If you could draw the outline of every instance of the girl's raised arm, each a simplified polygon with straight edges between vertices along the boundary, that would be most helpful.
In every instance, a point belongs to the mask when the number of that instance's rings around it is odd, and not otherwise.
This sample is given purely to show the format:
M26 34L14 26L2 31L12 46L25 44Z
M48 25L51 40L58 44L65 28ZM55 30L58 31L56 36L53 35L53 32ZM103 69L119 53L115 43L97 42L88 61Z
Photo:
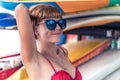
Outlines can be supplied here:
M15 13L16 17L18 30L20 35L21 43L21 56L24 64L25 62L25 64L28 63L33 59L34 55L37 51L36 43L35 39L32 25L31 20L29 15L29 11L27 7L25 5L21 4L19 4L15 9Z

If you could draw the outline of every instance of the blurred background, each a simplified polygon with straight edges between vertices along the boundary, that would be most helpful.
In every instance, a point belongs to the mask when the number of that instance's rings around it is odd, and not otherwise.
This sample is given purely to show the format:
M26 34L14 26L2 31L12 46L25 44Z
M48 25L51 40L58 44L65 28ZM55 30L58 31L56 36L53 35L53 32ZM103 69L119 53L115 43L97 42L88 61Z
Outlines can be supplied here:
M83 79L84 80L120 80L120 28L120 0L74 0L72 1L68 0L62 1L64 0L30 0L1 0L0 3L0 80L29 80L25 69L23 65L22 64L20 57L20 41L16 23L16 20L14 12L14 8L20 3L21 3L25 4L28 8L33 5L38 4L49 4L54 6L60 10L63 15L63 16L67 21L67 28L63 31L60 42L56 44L65 47L68 51L68 56L74 66L78 67L81 72Z

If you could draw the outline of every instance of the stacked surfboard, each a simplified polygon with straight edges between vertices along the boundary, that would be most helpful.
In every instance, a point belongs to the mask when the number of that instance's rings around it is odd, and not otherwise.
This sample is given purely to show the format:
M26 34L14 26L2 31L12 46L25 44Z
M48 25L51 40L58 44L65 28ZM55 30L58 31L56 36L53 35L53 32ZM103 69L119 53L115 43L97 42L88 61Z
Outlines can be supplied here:
M120 67L120 57L119 59L120 54L120 50L116 50L112 49L114 50L107 50L99 55L99 56L92 58L92 59L85 63L80 66L79 65L79 70L80 70L83 76L83 80L119 80L120 78L119 73L120 75L120 69L119 71Z
M48 4L52 5L56 7L62 12L63 16L63 18L67 19L68 25L67 23L67 27L63 32L66 34L79 34L80 36L83 35L91 35L95 36L96 35L108 37L112 37L114 32L114 30L116 30L120 29L119 24L120 26L120 8L119 6L120 0L92 0L86 1L82 0L70 1L57 1L39 1L41 0L36 1L36 0L31 1L23 0L19 1L15 1L9 0L11 1L0 1L0 5L5 9L7 9L11 11L14 11L15 7L20 3L21 3L25 4L28 8L33 5L38 4ZM68 56L70 60L74 65L75 66L79 67L83 77L83 80L97 80L107 79L105 80L110 79L109 75L112 76L112 74L115 70L116 72L116 74L120 73L116 71L116 70L120 68L119 60L118 55L119 57L119 51L117 50L113 51L115 50L106 51L104 50L108 49L111 43L111 40L109 39L89 39L91 40L86 40L68 43L61 45L67 49L68 49ZM24 67L21 68L8 78L8 80L29 80L26 71ZM12 22L7 23L5 24L9 24L6 26L1 23L0 24L3 27L7 27L13 25L15 26L16 25L15 20ZM6 16L7 20L8 20L9 16ZM3 21L4 18L1 18L0 20ZM12 19L15 18L15 16L12 16ZM115 57L113 58L111 60L111 57ZM115 53L117 54L112 54Z
M117 9L118 11L119 9L119 7L114 7L112 6L116 6L114 5L119 6L120 1L119 0L115 1L117 0L97 0L81 1L83 0L67 1L69 0L64 1L60 0L58 1L52 0L54 1L44 1L40 0L36 1L37 0L30 1L24 0L16 1L13 0L9 1L0 1L0 5L4 8L9 10L14 11L15 7L20 3L21 3L25 4L28 8L32 6L32 5L39 4L48 4L52 5L56 7L64 14L66 15L63 17L67 18L68 22L68 24L72 22L71 21L70 19L73 19L73 17L76 21L76 17L80 19L79 21L78 19L79 23L78 22L75 24L70 26L68 25L68 28L65 30L70 30L74 28L74 29L82 27L87 27L102 25L111 23L116 22L120 22L119 19L119 12L116 13ZM8 26L10 25L11 27L12 23L13 23L13 25L15 25L15 21L13 19L13 22L9 22ZM2 25L2 22L1 24L2 26L7 27L7 25ZM102 10L98 10L100 9L102 8ZM114 10L115 10L116 10L115 12ZM70 20L70 22L68 21ZM108 7L110 8L107 8ZM106 9L103 9L104 8Z
M10 28L9 29L17 27L16 26L16 19L14 15L14 11L8 10L4 8L0 5L0 29L3 28L1 29L6 29Z

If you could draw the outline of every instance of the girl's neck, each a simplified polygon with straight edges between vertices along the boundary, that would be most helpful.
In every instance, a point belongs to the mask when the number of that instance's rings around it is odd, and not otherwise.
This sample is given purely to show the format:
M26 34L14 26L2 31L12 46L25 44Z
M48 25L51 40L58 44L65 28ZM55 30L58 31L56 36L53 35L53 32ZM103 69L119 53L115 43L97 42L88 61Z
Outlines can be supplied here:
M57 50L56 44L55 46L55 43L48 43L44 42L46 43L42 42L38 42L38 51L43 54L45 53L49 54L47 53L51 54L52 52L52 54L56 52L53 52Z

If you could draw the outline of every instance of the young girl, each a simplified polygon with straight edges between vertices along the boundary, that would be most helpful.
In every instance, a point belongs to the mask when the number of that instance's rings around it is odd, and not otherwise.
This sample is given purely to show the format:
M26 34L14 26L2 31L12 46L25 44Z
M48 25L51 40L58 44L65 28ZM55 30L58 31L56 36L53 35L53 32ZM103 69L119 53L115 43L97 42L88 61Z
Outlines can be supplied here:
M36 5L32 7L28 10L26 6L22 4L20 4L16 7L15 11L17 22L17 24L20 36L21 42L21 55L22 61L27 71L30 80L82 80L81 75L77 68L76 68L72 65L67 57L67 50L62 47L56 45L57 41L58 43L60 39L60 35L62 34L62 30L66 27L66 20L62 18L62 14L54 7L46 4L42 4ZM37 41L37 45L36 43Z

